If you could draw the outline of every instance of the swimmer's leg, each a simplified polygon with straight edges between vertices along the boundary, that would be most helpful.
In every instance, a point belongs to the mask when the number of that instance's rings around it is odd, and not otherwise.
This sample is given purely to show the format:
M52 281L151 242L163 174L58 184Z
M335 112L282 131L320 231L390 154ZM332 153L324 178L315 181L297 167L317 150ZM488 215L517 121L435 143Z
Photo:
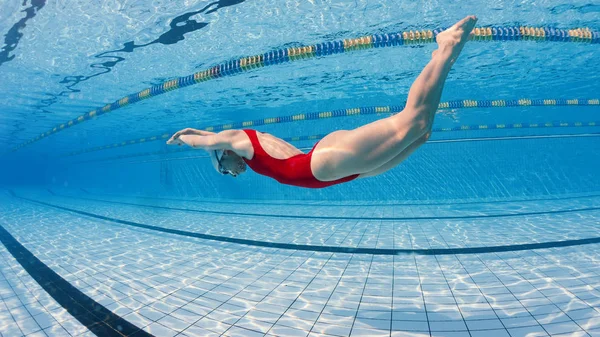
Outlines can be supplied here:
M394 168L407 158L418 148L426 142L429 138L431 133L427 133L421 137L411 144L403 151L391 160L376 169L366 173L360 174L358 178L372 177L383 173L393 168Z
M468 39L477 19L470 15L436 37L439 49L432 55L432 59L426 66L411 87L405 109L400 113L384 119L373 122L351 131L333 133L324 138L317 146L311 162L311 167L316 178L325 181L333 180L353 174L370 172L389 162L413 143L431 130L435 113L439 104L444 83L450 70Z

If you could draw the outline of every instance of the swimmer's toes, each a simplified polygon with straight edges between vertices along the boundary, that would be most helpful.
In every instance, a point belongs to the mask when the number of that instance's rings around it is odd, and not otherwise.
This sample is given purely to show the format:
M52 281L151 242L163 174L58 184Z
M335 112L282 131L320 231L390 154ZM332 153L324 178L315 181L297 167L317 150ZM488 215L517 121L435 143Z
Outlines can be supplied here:
M466 17L457 23L455 26L457 29L462 30L462 38L464 38L470 34L474 27L477 21L477 20L476 16L472 15Z

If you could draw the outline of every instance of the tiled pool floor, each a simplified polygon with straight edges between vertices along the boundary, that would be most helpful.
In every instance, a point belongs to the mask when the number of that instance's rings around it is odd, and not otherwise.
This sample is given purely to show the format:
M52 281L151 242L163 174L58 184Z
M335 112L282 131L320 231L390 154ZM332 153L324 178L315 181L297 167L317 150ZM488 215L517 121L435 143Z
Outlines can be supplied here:
M540 336L600 336L600 245L592 240L600 236L599 196L570 196L562 199L480 203L413 205L339 205L334 207L270 204L221 204L38 191L16 192L15 197L4 192L0 198L0 224L5 230L0 248L0 333L4 336L74 336L98 334L100 323L113 328L114 335L136 335L126 324L142 329L137 335L172 336ZM81 319L81 311L99 312L98 304L116 316L109 319ZM458 250L458 254L442 250L493 246L516 247L505 251L487 252ZM55 300L56 294L82 300L80 311L62 307L65 299ZM321 251L305 246L372 249L351 254L340 251ZM527 250L518 245L552 243ZM563 247L558 243L574 239L574 245ZM23 258L29 251L40 263ZM209 236L200 238L181 233L198 233ZM428 254L430 249L440 249L441 254ZM55 285L63 292L47 292ZM269 248L262 243L281 243ZM254 240L241 243L231 239Z

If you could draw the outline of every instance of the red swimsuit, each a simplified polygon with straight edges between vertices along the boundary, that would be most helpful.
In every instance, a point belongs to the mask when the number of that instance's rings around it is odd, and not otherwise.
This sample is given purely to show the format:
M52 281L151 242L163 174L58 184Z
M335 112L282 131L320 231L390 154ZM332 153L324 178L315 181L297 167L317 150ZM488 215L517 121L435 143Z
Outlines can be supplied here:
M295 186L311 188L322 188L341 183L351 181L360 175L357 174L332 181L321 181L314 177L311 168L311 157L315 147L307 154L299 154L287 159L276 159L267 154L260 144L259 140L257 136L257 131L248 129L242 130L248 135L254 150L254 154L252 159L243 158L250 168L257 173L270 177L281 183Z

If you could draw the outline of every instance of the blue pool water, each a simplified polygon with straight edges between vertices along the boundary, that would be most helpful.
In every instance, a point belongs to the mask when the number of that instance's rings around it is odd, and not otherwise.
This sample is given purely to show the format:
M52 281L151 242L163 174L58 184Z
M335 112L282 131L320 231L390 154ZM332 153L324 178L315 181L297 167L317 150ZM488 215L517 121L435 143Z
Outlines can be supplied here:
M396 1L136 1L0 1L0 337L25 336L392 336L600 336L600 6L588 0L418 2ZM326 133L357 127L401 111L412 82L429 60L435 45L429 35L469 14L477 14L482 31L468 44L448 77L430 140L399 166L379 176L317 190L285 186L249 171L235 179L216 174L203 151L168 147L164 138L185 127L215 130L249 127L281 137L305 151Z

